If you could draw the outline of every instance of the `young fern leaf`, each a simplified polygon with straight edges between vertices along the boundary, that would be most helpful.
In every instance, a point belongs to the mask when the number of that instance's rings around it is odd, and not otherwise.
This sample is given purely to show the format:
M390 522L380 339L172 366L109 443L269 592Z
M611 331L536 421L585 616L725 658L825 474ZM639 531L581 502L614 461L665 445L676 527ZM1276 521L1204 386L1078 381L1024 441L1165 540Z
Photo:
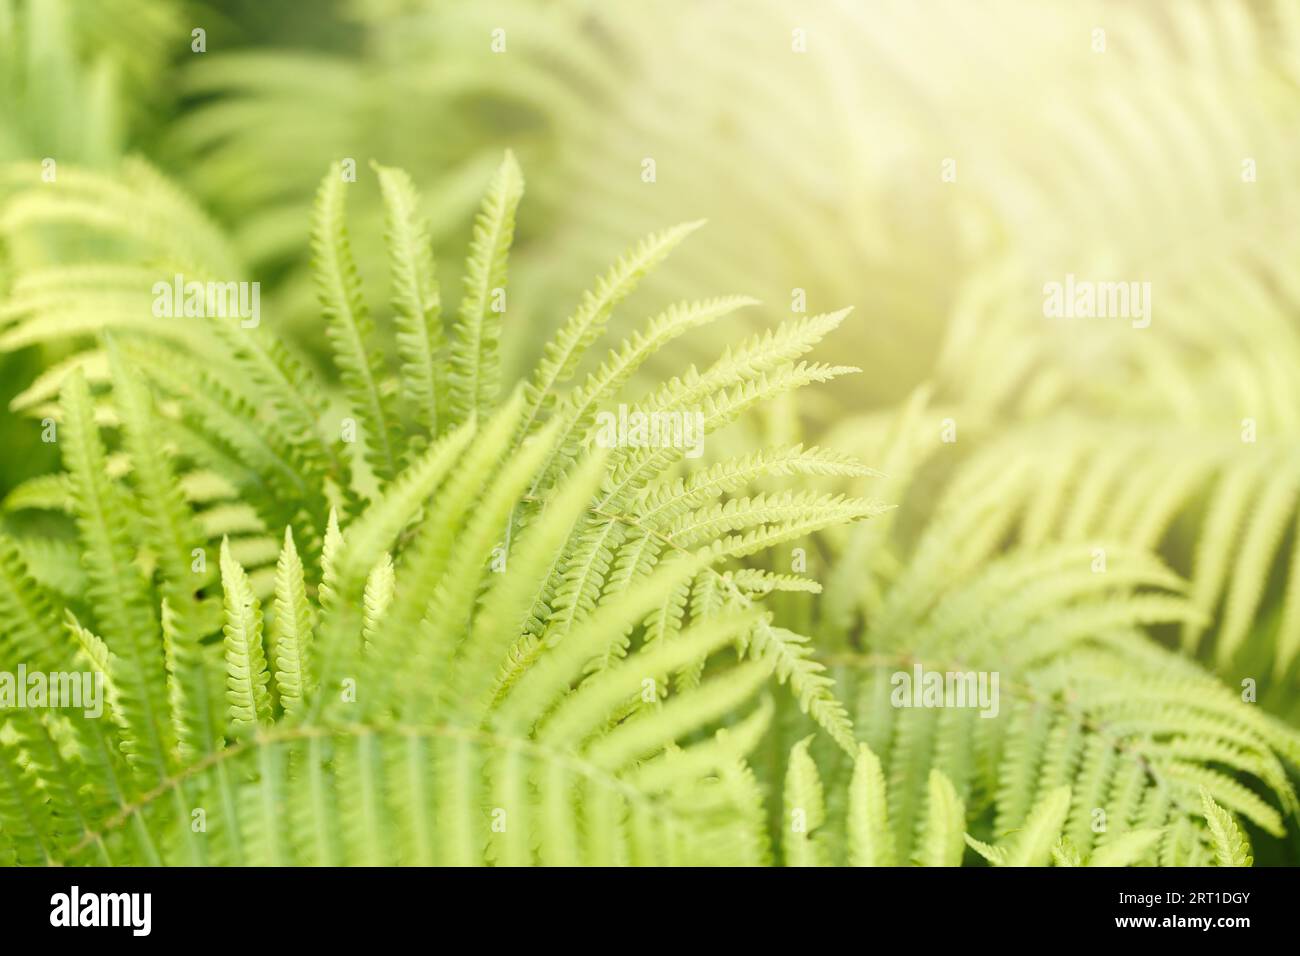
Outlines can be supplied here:
M1282 616L1279 624L1273 674L1275 679L1281 679L1287 674L1300 652L1300 530L1300 513L1294 523L1292 536L1294 540L1285 590Z
M160 619L170 712L178 753L182 760L192 760L203 754L215 751L220 743L220 734L215 716L215 696L207 659L202 646L190 640L167 599L163 599L160 610Z
M500 386L499 340L504 302L508 256L514 235L516 211L524 191L524 179L512 152L508 151L491 182L476 220L464 274L464 293L451 340L449 366L451 422L460 423L474 416L486 416L495 406Z
M1205 612L1205 619L1183 625L1182 644L1185 651L1194 651L1203 634L1217 604L1233 558L1237 552L1238 534L1254 490L1257 466L1252 463L1248 466L1231 469L1215 490L1206 515L1204 529L1198 542L1194 559L1193 596L1197 606Z
M848 832L850 861L852 866L867 867L896 865L896 852L893 835L888 824L885 778L879 760L866 744L859 744L849 791Z
M699 386L700 379L697 373L690 373L685 384L675 379L669 384L675 386L664 397L665 405L656 400L637 410L653 410L665 408L692 409L699 405L704 419L704 433L709 434L735 421L746 411L766 401L809 384L829 381L842 375L860 371L855 367L802 363L782 366L770 373L761 373L715 393ZM620 456L612 472L611 480L598 506L603 510L619 510L624 508L670 465L684 457L684 450L679 448L631 449Z
M737 710L749 700L769 676L767 668L759 662L747 662L667 701L662 708L647 711L636 719L626 721L589 746L586 753L592 761L611 770L621 770L661 752L667 760L677 751L669 751L672 742ZM691 641L690 650L705 657L717 641L724 641L744 622L710 622L689 629L682 638ZM712 764L715 759L711 751L692 753L686 759L697 761L701 770L713 770L717 765L702 765L706 757ZM700 639L707 636L708 644Z
M474 467L460 454L475 435L474 423L465 423L436 441L349 526L346 536L339 530L336 517L332 512L323 555L323 573L320 604L329 612L319 630L319 651L314 657L313 688L335 688L336 676L353 663L362 646L353 640L364 625L364 615L357 612L358 602L363 602L364 582L377 563L456 464L463 468ZM389 627L402 640L389 640L372 649L370 666L388 682L393 679L393 672L405 662L404 642L410 640L423 610L419 597L427 593L412 590L407 601L399 600L391 615ZM325 702L318 693L312 706L313 716ZM422 529L430 528L427 519Z
M395 586L394 570L391 556L385 553L372 570L366 581L363 597L363 607L362 640L365 647L370 647L377 639L383 618L392 600Z
M181 404L181 422L168 426L168 432L189 456L229 476L270 527L294 520L303 512L301 501L318 500L326 495L320 476L303 467L293 448L277 430L259 427L254 406L228 388L225 379L218 379L198 361L135 341L119 345L134 367L145 369L158 387Z
M965 837L966 843L990 864L994 866L1006 866L1007 852L1005 847L989 844L979 840L967 834Z
M78 656L102 680L105 713L119 729L123 751L135 746L135 736L126 718L122 695L114 678L122 669L121 663L98 636L85 629L70 610L65 610L64 623L78 649ZM111 740L98 720L77 721L74 717L73 728L84 757L94 753L102 754L102 760L87 760L84 776L69 766L67 779L61 781L43 780L48 792L57 795L61 785L67 784L84 786L93 779L89 787L106 789L120 809L125 813L124 790L107 749ZM152 865L160 864L157 847L146 829L138 828L136 842L145 859ZM190 786L179 782L172 792L177 818L184 821L188 816ZM207 851L202 842L191 834L182 838L188 849L188 861L199 866L207 861ZM80 798L69 796L62 801L77 808L77 815L82 818ZM82 842L91 839L102 849L103 839L97 834L86 833ZM39 771L42 766L39 760L33 760L31 766ZM221 798L224 802L230 795L224 787ZM95 725L91 732L86 725Z
M348 240L345 205L345 183L340 165L336 163L322 181L317 194L312 234L315 276L326 329L343 383L366 450L366 459L381 482L392 478L398 470L396 418L381 383L382 362L373 340L374 330Z
M563 567L555 569L556 582L551 607L553 613L549 616L543 639L548 644L558 643L584 617L590 614L597 605L603 583L609 574L617 550L627 532L625 526L614 518L603 515L593 518L590 514L574 533L571 546L566 547Z
M402 396L418 429L431 436L438 436L446 425L446 391L448 377L443 338L440 296L428 225L419 214L419 196L409 176L403 171L371 163L379 179L386 215L386 240L392 272L393 304L397 348L401 361Z
M732 498L721 504L712 504L683 515L666 528L665 536L673 543L688 549L752 527L781 526L792 530L801 529L800 536L820 528L880 514L886 509L881 505L840 495L787 491L769 495L761 494L754 497Z
M121 669L121 664L102 639L84 627L71 610L65 610L64 624L76 647L80 658L90 665L96 673L102 675L106 709L109 716L115 720L124 731L130 732L130 726L126 721L120 702L121 698L114 677Z
M332 506L328 515L320 561L321 577L318 592L319 602L323 609L333 603L336 590L338 573L336 566L339 554L343 547L343 538L336 511Z
M338 457L334 448L322 441L319 429L319 410L323 401L320 385L304 363L292 355L284 344L257 331L243 328L234 320L214 319L212 325L217 337L252 385L247 400L258 406L267 405L276 412L277 437L300 465L306 479L313 487L323 487L325 476L329 475L334 482L346 488L350 477L345 465Z
M1237 825L1228 812L1217 804L1207 789L1202 788L1200 793L1202 810L1211 835L1216 863L1222 867L1253 867L1253 860L1248 839Z
M48 634L59 631L59 618L47 595L34 581L15 541L4 533L0 533L0 612L6 625L0 632L0 649L6 661L27 662L33 670L57 670L62 660L47 643Z
M818 581L795 574L778 574L758 569L745 568L730 573L730 583L743 592L753 595L764 595L775 591L792 592L800 592L816 594L821 593L822 587Z
M1289 461L1267 480L1245 530L1228 591L1222 623L1215 645L1216 660L1221 670L1226 670L1246 640L1253 623L1257 620L1257 610L1287 523L1295 509L1300 480L1297 476L1297 462Z
M229 721L232 732L237 735L271 724L273 717L271 699L268 688L269 678L263 645L263 620L260 604L252 591L245 570L231 557L228 539L222 541L220 556L220 565L225 613L224 640L227 675L227 697L229 704Z
M829 855L817 831L825 821L825 807L823 785L816 766L809 752L812 737L805 737L797 743L791 751L785 774L784 797L785 818L782 825L782 845L786 866L804 867L829 865Z
M306 678L311 671L310 663L313 627L313 615L307 599L303 564L298 554L291 529L286 526L283 546L276 567L274 607L275 613L270 630L275 694L287 716L292 716L304 706L307 695Z
M1058 839L1051 852L1055 865L1062 867L1078 867L1083 865L1083 859L1078 849L1073 843L1068 836L1063 835Z
M669 793L676 786L689 780L699 773L716 770L725 777L732 777L735 784L743 784L739 777L745 778L742 803L750 804L756 797L761 802L761 796L752 792L751 785L755 783L753 771L744 764L743 757L754 749L770 726L774 709L770 696L764 696L755 710L728 728L719 729L712 739L683 749L668 749L659 757L642 763L630 771L627 778L631 784L650 793ZM764 822L755 835L766 845L766 809L761 810ZM743 773L737 765L745 767Z
M937 768L932 768L929 776L926 820L924 830L917 848L917 858L920 865L934 867L960 867L965 847L966 819L965 806L947 775Z
M23 752L14 742L0 742L0 826L0 851L8 851L9 857L21 865L52 865L61 855L57 827L51 810L44 801L39 784L24 767Z
M691 369L684 377L671 379L656 389L640 404L651 410L691 407L707 402L711 398L719 403L731 388L749 382L762 379L765 374L793 368L798 358L808 352L828 334L839 326L853 309L846 308L835 312L789 320L772 329L750 338L734 349L729 348L703 374Z
M84 718L75 710L68 716L79 759L67 759L35 710L6 708L0 755L12 764L0 780L0 856L7 851L21 863L52 863L56 850L69 860L78 858L73 845L78 835L55 823L55 813L82 828L81 840L94 842L99 863L112 863L111 855L103 840L90 833L91 825L112 807L122 809L133 786L120 763L119 743L129 732L111 681L110 655L102 641L88 642L75 653L65 640L51 646L47 638L69 631L77 644L76 618L65 609L62 622L47 596L31 578L12 540L0 533L0 611L6 626L0 629L0 661L25 662L30 670L59 670L83 666L104 675L104 719ZM141 859L158 862L156 847L145 837L135 847Z

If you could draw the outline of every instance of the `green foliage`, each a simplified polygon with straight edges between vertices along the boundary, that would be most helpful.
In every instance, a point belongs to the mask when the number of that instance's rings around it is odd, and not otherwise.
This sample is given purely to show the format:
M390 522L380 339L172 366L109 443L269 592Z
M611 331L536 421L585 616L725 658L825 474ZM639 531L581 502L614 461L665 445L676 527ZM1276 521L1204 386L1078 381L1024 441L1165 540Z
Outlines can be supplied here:
M1147 636L1146 628L1202 620L1203 604L1154 555L1124 543L1054 544L1032 539L998 555L1016 516L999 505L1025 474L978 455L966 464L914 546L895 534L896 511L833 490L777 489L782 477L836 484L880 476L844 454L787 443L690 468L685 447L598 447L596 420L623 398L635 368L682 332L749 304L739 296L677 305L634 332L581 385L562 391L619 300L690 228L650 237L613 267L546 349L539 370L500 402L475 387L475 407L450 399L467 382L489 382L493 351L444 337L417 195L399 172L377 167L387 206L398 361L390 374L348 248L340 170L326 174L314 230L322 304L356 441L331 442L313 395L329 389L269 331L210 316L163 340L99 320L91 349L50 377L66 473L19 488L8 507L70 514L76 545L43 553L6 536L5 617L28 622L15 633L23 653L66 663L78 654L108 675L110 724L59 717L11 733L5 845L19 859L245 862L766 862L774 837L786 864L960 865L966 844L1003 865L1183 863L1246 858L1201 793L1277 837L1297 804L1287 768L1300 760L1298 736ZM792 319L630 400L646 413L698 408L708 436L794 388L852 371L802 358L846 313ZM911 709L891 699L892 678L919 663L930 670L997 672L1001 711ZM818 581L760 566L773 547L825 531L833 548L869 557L859 574ZM865 444L901 490L934 452L906 426L927 410L920 393L893 428ZM825 734L801 740L777 772L744 764L783 705L762 687L788 683L794 719ZM91 280L143 265L87 264L76 308L104 316L110 290ZM821 613L804 617L817 642L776 620L769 601L818 594ZM12 314L34 331L49 325L48 304L30 299ZM788 816L773 833L762 809L780 785ZM114 203L110 179L85 179L86 203ZM42 764L38 748L71 738L77 745ZM502 210L509 162L484 209ZM193 808L203 808L210 839L190 829ZM82 574L85 594L52 584ZM185 200L149 186L160 203Z
M854 731L802 635L773 625L761 595L801 583L727 565L761 547L880 510L865 500L799 491L730 498L754 481L796 474L860 476L867 470L843 455L798 448L758 453L685 475L686 445L600 447L590 424L629 378L610 364L574 396L557 392L635 276L661 256L662 240L647 240L580 309L582 332L561 331L534 383L494 401L491 319L479 307L506 254L500 224L521 188L509 159L480 221L461 329L444 350L408 179L385 168L395 293L394 324L404 338L396 388L391 388L348 250L341 171L331 170L321 188L314 234L322 306L360 449L327 448L319 426L282 428L302 400L287 385L308 373L264 331L210 316L189 336L158 344L119 328L101 338L108 370L88 382L86 361L60 376L58 430L66 467L55 494L20 498L71 514L87 582L85 597L57 594L31 578L17 542L4 536L4 617L19 622L12 650L70 668L79 654L107 676L109 721L51 712L9 743L0 838L18 861L266 863L761 863L767 858L760 789L743 762L771 721L770 685L788 681L801 708L848 747ZM714 364L635 400L635 408L667 413L689 399L710 434L755 402L824 375L797 358L839 320L800 320L742 344ZM665 322L696 323L701 312L684 303L610 354L622 366L667 340ZM238 346L225 359L241 374L206 373L194 351L211 331ZM284 482L256 481L244 452L280 459ZM335 510L313 519L300 489L310 481ZM40 762L42 740L63 740L77 730L57 766ZM441 417L434 395L476 395ZM746 302L736 297L703 307L713 318Z
M1217 804L1207 790L1202 789L1201 796L1205 816L1213 840L1214 854L1217 865L1228 867L1250 867L1253 863L1248 841L1228 812Z
M859 744L847 790L842 840L832 838L839 830L828 826L822 779L809 751L810 738L804 738L792 749L786 774L783 850L787 865L822 865L841 864L866 867L899 865L899 843L889 818L887 784L880 760L866 744ZM957 866L961 864L966 823L964 806L947 777L938 768L930 771L928 813L920 831L913 863L924 866Z
M453 421L462 421L471 416L484 414L496 404L500 385L499 348L501 317L505 310L505 289L508 253L514 237L515 215L524 191L522 174L513 155L507 152L505 159L491 182L475 225L464 277L465 288L451 346L451 412Z
M789 31L783 4L757 0L744 16L698 4L575 3L544 12L522 2L346 4L290 49L241 46L236 13L209 54L189 56L189 17L171 0L0 0L0 372L10 413L0 426L0 664L102 673L107 711L0 709L0 863L229 864L1245 865L1295 861L1300 667L1300 338L1294 273L1300 19L1288 3L1105 7L1104 58L1088 11L1019 8L1014 32L964 2L943 5L945 29L917 31L909 4L884 2L868 17L842 3L803 11L813 49L773 75L770 45ZM1042 321L1038 289L1066 273L1150 279L1158 302L1151 327ZM266 322L156 311L155 283L262 280ZM708 442L700 462L678 447L601 446L600 420L620 409L653 415L699 413ZM999 679L990 707L914 705L897 680L922 671ZM506 23L511 55L488 56L483 37ZM962 156L959 179L934 184L931 163ZM792 294L857 311L804 312ZM618 315L628 302L652 317L631 327ZM636 176L642 156L658 161L658 183ZM988 102L1008 104L1007 122L986 123ZM898 45L900 57L862 57L873 44ZM308 49L336 28L348 46Z

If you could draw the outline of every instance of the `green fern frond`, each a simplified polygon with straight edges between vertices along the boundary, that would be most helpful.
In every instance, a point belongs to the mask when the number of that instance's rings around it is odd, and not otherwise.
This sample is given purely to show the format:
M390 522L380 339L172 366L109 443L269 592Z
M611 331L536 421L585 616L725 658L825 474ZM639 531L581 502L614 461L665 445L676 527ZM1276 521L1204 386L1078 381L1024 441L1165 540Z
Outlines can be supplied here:
M641 278L664 259L683 240L704 223L690 222L650 235L618 260L598 282L594 289L584 293L579 306L547 345L532 379L526 386L527 405L524 430L529 430L554 399L554 390L573 376L582 357L602 332L614 307L635 289ZM648 337L652 340L667 332L668 328L661 328L657 335L653 325ZM619 372L604 375L607 381L617 379ZM671 320L666 320L664 326L674 324Z
M481 210L475 221L473 237L465 267L463 297L451 341L449 363L450 403L451 422L456 423L487 414L495 407L500 387L499 340L504 309L508 253L514 237L516 211L524 192L523 176L512 153L508 151L487 189Z
M166 685L161 650L161 636L146 582L135 562L123 492L106 477L104 445L92 419L90 391L83 377L74 372L62 391L63 437L61 445L69 479L89 584L88 597L93 601L101 635L125 665L118 680L123 718L132 729L132 738L124 746L141 775L162 780L172 765L172 738L167 718Z
M385 206L387 243L392 272L394 321L396 326L396 343L401 362L402 396L411 411L410 418L418 429L435 436L442 432L446 415L448 375L444 352L440 297L428 227L418 214L419 195L405 171L372 164L379 180Z
M589 376L583 385L568 396L558 413L566 422L565 429L548 466L549 475L552 463L576 455L597 414L597 409L614 397L642 364L676 338L691 329L724 316L756 301L743 296L732 296L675 305L648 322L644 330L636 332L608 357L598 370Z
M918 844L917 855L918 862L924 866L960 866L965 848L964 839L966 828L966 808L948 777L940 769L935 768L930 771L927 805L927 815L923 833Z
M363 594L363 615L362 634L363 644L367 646L373 643L382 623L384 615L392 600L395 582L392 559L386 552L368 576Z
M220 558L225 614L224 636L230 728L237 735L270 724L273 717L268 685L270 680L263 643L263 622L260 604L250 588L247 575L231 555L228 541L223 541Z
M1232 867L1248 867L1253 865L1249 842L1228 813L1214 801L1209 792L1202 788L1201 793L1201 802L1205 818L1211 833L1216 861L1219 866Z
M312 609L307 599L304 568L296 548L291 529L286 528L283 547L276 565L274 616L271 623L269 646L275 695L287 716L291 716L304 706L308 691L306 680L311 668L312 637L314 624Z
M345 182L341 166L336 163L322 180L317 196L312 236L316 280L328 337L367 453L367 460L381 481L391 478L398 469L396 423L390 400L381 383L382 369L374 340L374 330L348 239L345 210Z
M825 866L829 860L827 851L816 832L825 821L825 808L822 782L808 749L811 738L803 738L791 752L786 772L784 796L785 817L782 827L782 846L786 864L792 866Z
M856 866L894 866L896 855L892 833L888 823L885 779L878 759L866 744L859 745L849 793L848 828L850 861Z

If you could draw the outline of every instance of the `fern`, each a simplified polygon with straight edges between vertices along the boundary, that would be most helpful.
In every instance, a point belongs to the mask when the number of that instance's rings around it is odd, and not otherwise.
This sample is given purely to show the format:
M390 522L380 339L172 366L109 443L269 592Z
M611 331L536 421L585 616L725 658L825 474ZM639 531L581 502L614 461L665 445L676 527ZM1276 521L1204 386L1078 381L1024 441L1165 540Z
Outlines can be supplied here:
M827 824L823 782L809 751L810 737L797 742L790 755L785 783L786 833L784 848L787 865L847 865L867 867L898 866L900 858L895 831L889 823L887 785L881 762L868 745L860 744L852 766L852 775L847 787L843 818L835 828L812 833ZM914 862L926 866L957 866L961 864L966 824L964 806L947 777L937 768L930 773L928 816L921 830L921 839ZM844 855L837 859L831 848L843 848ZM834 838L842 832L844 841Z
M443 420L449 417L445 392L449 377L445 364L440 296L427 226L419 217L415 189L405 172L376 165L375 169L383 192L387 219L387 239L392 267L395 336L402 363L401 370L403 397L414 409L412 418L418 429L436 435L441 433Z
M0 161L1 379L11 384L0 508L0 660L104 675L106 715L0 713L0 863L473 864L1246 865L1295 855L1300 596L1295 236L1298 18L1285 2L1106 8L1101 59L1093 12L1041 8L1007 32L962 3L944 4L944 30L918 32L906 4L802 10L818 69L771 69L770 43L790 29L783 4L758 0L745 15L671 1L664 10L580 0L561 18L509 0L481 8L349 6L346 51L224 48L185 57L187 20L171 0L1 0ZM1159 305L1150 328L1033 319L1043 281L1065 273L1150 279ZM159 320L148 290L180 273L195 281L263 280L270 321L256 329L219 317ZM704 460L673 447L602 447L594 424L610 410L702 416ZM999 678L991 708L905 705L893 685L916 670ZM923 184L939 156L982 158L937 189ZM512 54L484 68L483 35L509 22ZM1021 103L1014 123L967 123L987 102ZM922 71L860 51L898 42ZM357 142L388 153L349 181ZM883 88L924 109L875 108ZM641 154L658 164L658 182L636 176Z
M474 228L474 234L465 270L465 289L451 347L449 370L453 421L462 421L471 416L484 413L496 403L500 376L499 346L501 315L504 311L505 284L508 250L513 241L516 210L523 194L523 178L513 154L507 153L490 186Z
M1206 820L1212 837L1216 862L1219 866L1232 867L1250 867L1253 863L1247 840L1229 814L1215 802L1209 792L1203 789L1201 793L1202 804Z
M368 462L381 479L391 478L397 468L393 413L379 381L381 370L372 339L373 329L347 238L344 220L345 184L341 167L336 166L323 180L317 200L313 239L317 278L326 327L349 399L369 455Z
M313 421L287 439L277 422L296 413L281 401L269 421L250 413L250 403L292 382L286 350L258 329L233 357L250 380L221 365L202 372L187 344L137 341L121 328L101 342L109 373L88 384L84 362L59 380L66 476L10 503L71 513L83 538L93 630L69 619L85 656L108 677L112 731L80 740L69 767L34 771L33 742L11 759L0 838L20 856L76 863L102 856L174 863L759 863L768 852L758 785L743 763L771 720L766 685L789 680L803 707L845 747L853 745L849 718L801 635L774 625L760 598L807 582L728 566L733 557L834 524L879 514L877 505L837 494L767 493L719 502L754 479L789 475L864 476L868 471L843 455L797 448L757 454L682 484L674 458L598 447L590 433L594 412L618 398L632 368L692 324L727 313L743 299L671 310L632 338L577 396L545 397L570 376L615 301L689 229L650 240L586 299L573 330L563 330L534 382L497 404L494 320L483 304L500 277L520 183L509 160L487 199L470 264L471 298L443 356L428 253L414 212L420 200L399 172L377 167L387 203L403 386L390 404L360 283L351 263L337 167L323 181L313 235L324 312L347 397L360 424L371 475L339 469ZM817 320L761 337L693 385L715 428L763 397L820 377L797 368L764 380L837 323ZM6 616L27 616L18 652L38 658L61 599L32 580L20 549L5 549ZM341 507L310 516L302 493L315 484ZM30 821L35 813L84 821L66 837ZM637 459L634 495L609 496L630 459ZM205 806L210 837L194 834L182 809ZM275 482L245 470L248 456L261 455ZM200 558L219 541L217 568L207 573ZM106 449L118 439L124 456L110 468ZM445 392L452 402L448 425L436 398ZM133 777L113 775L124 755ZM300 553L299 533L319 543Z

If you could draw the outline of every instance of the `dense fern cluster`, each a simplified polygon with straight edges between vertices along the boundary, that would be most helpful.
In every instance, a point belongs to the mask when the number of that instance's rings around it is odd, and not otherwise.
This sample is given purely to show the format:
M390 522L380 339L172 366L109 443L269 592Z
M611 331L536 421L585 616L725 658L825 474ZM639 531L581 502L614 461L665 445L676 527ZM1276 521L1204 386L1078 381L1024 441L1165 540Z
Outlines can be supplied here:
M684 447L595 447L591 424L648 355L680 333L749 304L740 296L678 304L650 321L575 388L565 388L619 300L694 227L666 230L639 243L583 299L529 380L503 397L496 362L502 316L488 300L502 290L522 177L509 155L492 183L474 231L460 310L445 344L427 234L408 178L376 166L387 208L398 374L387 374L348 248L341 169L323 179L313 236L322 308L335 356L361 456L326 438L309 372L263 330L242 328L237 317L207 319L182 342L113 326L98 309L99 344L57 368L40 388L58 389L57 434L65 471L19 488L9 507L49 506L70 514L78 531L69 556L30 560L31 542L4 538L5 660L42 661L52 671L89 667L106 675L111 723L61 715L10 723L3 837L19 861L314 862L761 862L765 857L760 794L742 762L771 717L765 684L788 683L805 711L850 750L853 727L803 637L773 625L761 596L811 582L727 564L830 525L878 513L878 505L828 492L739 493L756 478L775 475L866 476L867 468L819 448L778 448L679 476ZM635 400L637 409L700 408L706 433L787 390L853 370L801 359L844 313L795 320L735 346L702 372L693 369ZM58 298L16 298L10 331L58 329ZM141 265L56 266L64 279L127 280ZM194 350L219 340L237 374L221 375ZM212 841L193 835L197 810Z
M496 356L502 318L488 300L503 289L522 177L507 155L477 219L459 313L445 334L428 239L408 177L376 166L387 210L397 374L388 374L348 248L342 170L333 168L320 186L313 237L321 305L346 400L339 441L330 441L312 374L263 329L242 328L238 317L201 319L182 331L133 328L139 313L107 311L115 278L126 290L148 267L111 261L43 267L17 282L7 336L66 334L69 318L92 322L100 334L21 397L56 421L65 472L17 488L8 507L66 511L78 533L60 552L43 537L4 541L6 658L106 673L112 724L71 716L10 722L5 838L17 860L347 862L763 862L770 839L763 785L743 759L762 740L774 706L761 688L786 682L831 749L799 742L779 780L796 827L778 827L786 862L960 863L968 818L1034 843L1006 852L972 841L992 861L1044 862L1047 851L1094 860L1208 860L1219 838L1203 822L1202 800L1216 800L1279 836L1284 823L1272 805L1216 766L1256 778L1290 812L1296 801L1280 758L1300 760L1297 735L1235 700L1193 665L1149 642L1142 625L1201 619L1181 580L1148 555L1114 546L1104 575L1078 547L1042 548L988 563L1008 521L996 481L956 495L903 567L881 569L878 588L861 579L889 535L890 517L869 502L828 491L742 493L747 486L787 475L844 482L872 472L839 453L785 445L680 473L684 447L597 448L591 425L647 358L677 335L749 303L739 296L676 305L651 320L575 387L566 387L615 306L694 226L651 235L611 267L562 327L531 378L503 397ZM850 371L801 359L844 313L791 320L640 396L638 410L700 407L708 433L788 390ZM864 615L867 628L828 660L843 683L837 691L804 637L773 622L764 595L821 590L804 576L726 565L829 527L871 516L843 545L846 558L814 621L829 648ZM1003 720L985 721L974 710L900 710L891 702L889 674L913 664L1001 671L1013 702ZM23 230L72 214L61 198L18 193ZM875 451L902 471L913 465L906 426ZM103 223L117 200L108 183L76 180ZM814 752L838 795L824 802ZM197 353L221 344L229 370ZM165 266L196 274L193 259ZM157 203L184 202L156 187ZM858 732L842 700L856 701ZM1112 824L1093 829L1098 806Z
M820 2L802 12L812 47L776 82L764 66L791 39L782 4L668 16L629 4L448 4L411 0L347 8L360 49L339 53L219 48L176 67L181 109L151 81L187 45L181 3L111 0L90 16L73 0L0 5L0 249L0 361L13 382L1 431L53 455L0 468L0 669L104 674L107 711L0 709L0 863L1044 865L1243 865L1296 860L1300 581L1294 196L1298 19L1285 3L1219 4L1159 14L1103 3L1093 12L942 3L947 30L919 29L913 4ZM1150 328L1047 321L1041 284L1069 273L1150 279L1157 292ZM238 282L264 278L266 319L158 306L158 286ZM996 707L912 705L898 681L919 673L997 676ZM698 415L704 445L602 439L602 421ZM971 72L1016 118L995 140L968 92ZM651 229L568 308L568 289L629 236ZM907 163L961 163L941 193ZM832 332L831 347L868 370L819 361L812 352ZM504 22L511 55L492 58L483 39ZM809 314L805 301L854 302L862 312ZM633 294L651 316L635 326L618 314ZM107 20L135 24L87 51ZM657 159L661 183L636 176L645 158ZM897 42L917 56L862 56ZM451 265L473 220L457 286ZM877 112L863 90L898 93ZM64 122L84 102L95 122ZM412 135L406 113L438 135Z

